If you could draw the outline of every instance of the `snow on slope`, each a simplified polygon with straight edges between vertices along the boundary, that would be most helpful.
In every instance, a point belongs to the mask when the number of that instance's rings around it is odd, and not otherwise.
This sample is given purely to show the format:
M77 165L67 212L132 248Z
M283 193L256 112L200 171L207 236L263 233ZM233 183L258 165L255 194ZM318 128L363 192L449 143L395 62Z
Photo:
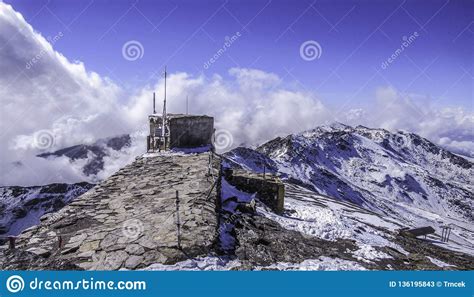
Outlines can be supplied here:
M285 214L281 215L276 214L264 206L258 208L259 213L281 224L284 228L294 230L309 235L318 237L323 239L335 241L342 238L351 239L355 240L359 248L355 253L356 257L362 261L370 261L375 259L390 258L390 256L376 249L375 247L390 247L403 254L408 254L403 248L392 242L393 236L387 232L381 230L394 231L402 226L394 220L389 218L385 218L375 213L363 209L352 204L337 200L333 198L317 194L301 187L286 183L285 186ZM376 226L382 228L382 230L377 229L371 226Z
M353 203L369 211L367 215L359 212L353 213L361 219L373 220L373 225L389 227L387 223L405 227L434 226L438 235L430 237L433 243L474 255L474 172L473 163L466 159L451 153L414 134L403 132L391 133L382 129L371 129L361 126L354 128L340 124L331 126L324 126L298 134L272 140L254 150L239 148L228 153L227 157L236 162L246 169L261 171L264 165L268 172L276 172L288 180L302 185L310 190L302 196L307 197L312 192L333 197L340 201ZM351 230L343 224L354 220L338 216L341 205L329 202L329 208L316 209L307 201L285 197L289 204L284 206L294 211L297 220L293 222L287 218L278 218L269 213L273 218L289 228L299 229L299 231L313 233L324 238L346 237ZM453 227L449 245L440 242L441 226L448 224ZM368 241L378 240L375 236ZM369 212L380 216L369 215Z
M176 271L180 270L191 271L205 271L209 270L216 271L230 270L238 268L241 264L239 260L234 260L212 256L208 256L184 261L171 265L157 264L153 264L143 270L162 271ZM364 270L366 269L357 263L350 261L325 257L321 257L317 259L309 259L299 263L287 263L283 262L263 267L258 266L253 269L256 270L308 270L312 271L317 270L328 270L332 271L337 270Z
M17 235L26 229L39 223L41 216L47 213L56 211L69 203L78 196L89 190L94 185L83 182L75 184L53 184L42 186L21 187L17 186L10 186L0 187L0 235Z

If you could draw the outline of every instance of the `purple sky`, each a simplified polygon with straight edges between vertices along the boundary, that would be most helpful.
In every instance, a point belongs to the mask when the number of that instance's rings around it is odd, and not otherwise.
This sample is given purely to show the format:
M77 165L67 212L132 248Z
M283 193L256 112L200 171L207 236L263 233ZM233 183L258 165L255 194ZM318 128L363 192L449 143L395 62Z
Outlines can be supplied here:
M473 20L474 2L470 1L236 1L87 1L5 0L25 17L26 21L44 36L52 38L62 31L64 35L53 47L69 59L82 61L88 69L109 77L126 88L134 88L145 84L161 73L164 63L171 72L182 71L194 74L203 72L207 75L219 74L225 77L231 67L255 68L278 74L289 86L314 91L325 99L326 104L341 105L348 101L362 104L372 97L377 86L392 86L402 92L428 97L441 106L459 106L473 110ZM323 49L320 58L310 61L300 58L300 45L307 40L316 40ZM122 46L131 39L141 43L144 49L143 57L135 61L128 61L122 57ZM226 36L230 37L237 32L242 34L216 62L205 70L204 65L224 44ZM415 32L419 35L385 70L380 65L400 47L404 36L408 37Z

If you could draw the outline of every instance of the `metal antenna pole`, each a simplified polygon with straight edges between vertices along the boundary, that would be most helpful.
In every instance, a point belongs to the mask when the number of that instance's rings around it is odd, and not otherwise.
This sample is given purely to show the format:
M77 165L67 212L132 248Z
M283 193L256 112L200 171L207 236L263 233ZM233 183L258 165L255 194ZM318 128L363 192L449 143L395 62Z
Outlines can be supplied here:
M162 122L162 138L164 145L164 149L166 149L166 132L165 134L166 126L165 128L166 122L166 82L167 78L166 65L164 75L165 75L164 88L164 101L163 105Z
M153 92L153 114L156 114L155 103L155 92Z

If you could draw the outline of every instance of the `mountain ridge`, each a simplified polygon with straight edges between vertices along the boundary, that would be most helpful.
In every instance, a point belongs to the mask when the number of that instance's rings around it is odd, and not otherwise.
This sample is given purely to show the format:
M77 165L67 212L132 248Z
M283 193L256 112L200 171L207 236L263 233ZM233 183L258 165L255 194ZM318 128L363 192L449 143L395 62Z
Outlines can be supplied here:
M454 236L464 245L474 244L473 227L465 227L474 221L474 190L471 176L474 176L473 163L467 159L454 154L415 134L401 131L393 133L383 129L373 129L361 126L353 127L341 124L322 126L299 133L273 139L253 149L245 148L236 148L225 155L246 169L258 172L266 171L277 173L285 179L295 181L321 194L330 196L342 201L347 201L379 214L395 218L403 225L415 227L425 225L434 225L439 233L442 225L453 224L457 227ZM463 234L465 228L469 229L469 233Z

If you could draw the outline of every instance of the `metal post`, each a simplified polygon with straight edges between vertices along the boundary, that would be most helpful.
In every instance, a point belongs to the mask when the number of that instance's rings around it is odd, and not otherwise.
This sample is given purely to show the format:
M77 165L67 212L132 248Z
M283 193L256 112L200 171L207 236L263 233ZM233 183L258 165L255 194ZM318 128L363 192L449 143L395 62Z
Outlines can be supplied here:
M177 226L177 243L178 249L181 249L180 236L180 227L179 210L179 193L177 189L176 192L176 208Z
M451 227L447 226L443 226L441 227L442 229L442 234L441 238L442 242L448 242L449 240L450 235L451 231Z
M163 104L162 121L162 135L161 135L163 143L163 149L166 150L167 141L166 140L166 119L167 115L166 108L166 84L167 76L166 67L165 65L164 80L164 100Z

